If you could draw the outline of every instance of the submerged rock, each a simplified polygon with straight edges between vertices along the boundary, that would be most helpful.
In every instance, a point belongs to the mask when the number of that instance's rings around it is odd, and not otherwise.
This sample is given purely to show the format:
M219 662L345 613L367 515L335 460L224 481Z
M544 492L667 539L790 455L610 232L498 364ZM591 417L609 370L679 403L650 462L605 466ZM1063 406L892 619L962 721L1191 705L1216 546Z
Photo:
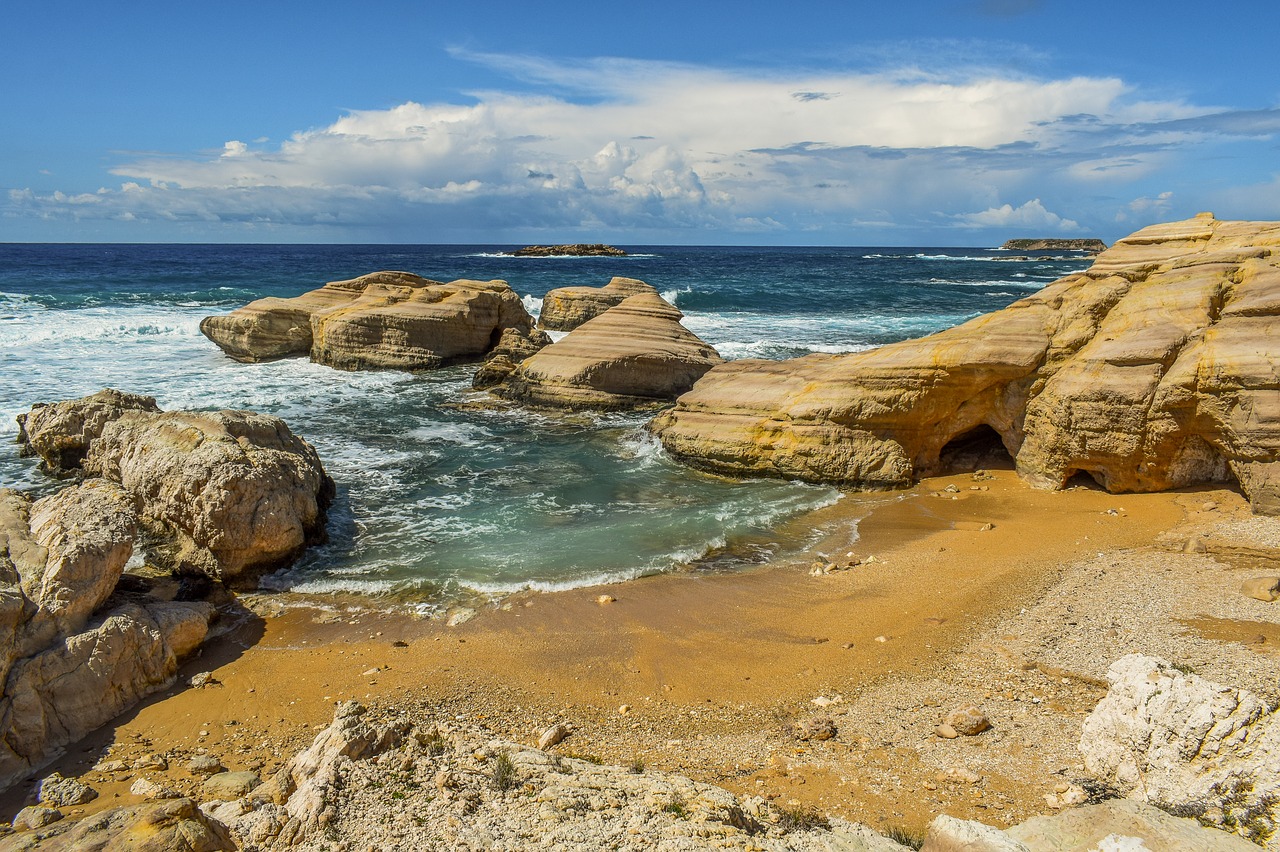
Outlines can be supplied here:
M715 350L681 325L682 313L655 293L636 294L582 325L561 340L546 347L521 364L494 392L505 398L538 405L574 408L619 409L673 399L690 388L698 378L722 360Z
M206 317L200 330L234 359L253 362L309 353L313 361L342 369L384 369L421 370L478 358L494 347L505 328L528 330L534 325L522 302L506 282L461 280L445 283L404 272L383 271L344 281L332 282L295 298L262 298L227 315Z
M579 286L558 288L549 291L544 297L538 321L541 328L558 331L571 331L586 322L615 307L631 296L641 294L658 295L657 290L644 282L634 279L615 277L602 287Z
M1225 222L1204 214L1191 220L1143 229L1099 255L1090 269L1058 280L1033 296L938 334L849 355L812 355L787 361L737 360L718 366L650 426L671 454L697 467L735 475L773 476L866 487L902 487L945 468L949 450L975 440L1012 457L1021 476L1040 487L1058 488L1083 471L1113 492L1160 490L1236 478L1257 512L1280 513L1280 374L1274 346L1280 327L1280 223Z

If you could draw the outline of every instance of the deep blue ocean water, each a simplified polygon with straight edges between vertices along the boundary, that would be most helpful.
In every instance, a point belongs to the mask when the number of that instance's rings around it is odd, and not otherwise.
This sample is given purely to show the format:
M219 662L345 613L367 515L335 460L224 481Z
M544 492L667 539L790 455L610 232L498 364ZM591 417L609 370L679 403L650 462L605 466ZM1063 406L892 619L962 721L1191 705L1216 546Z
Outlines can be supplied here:
M257 365L233 363L197 331L200 319L266 295L292 296L329 282L385 268L441 279L507 279L535 314L547 289L570 285L603 285L614 275L645 279L686 313L685 324L727 357L787 358L814 352L850 352L933 332L1006 305L1089 263L1070 253L1027 258L992 249L632 247L628 258L510 258L490 246L44 245L0 244L0 485L46 492L56 487L16 453L14 417L35 403L80 396L108 386L155 396L163 409L244 408L275 414L315 445L340 492L330 520L330 541L267 585L307 593L350 592L389 596L430 607L473 592L498 594L523 588L561 588L706 565L724 569L764 559L787 545L771 534L781 521L840 499L834 489L775 481L734 481L693 472L669 460L641 428L649 414L551 414L508 405L476 405L489 397L470 389L471 365L424 373L346 373L295 359Z

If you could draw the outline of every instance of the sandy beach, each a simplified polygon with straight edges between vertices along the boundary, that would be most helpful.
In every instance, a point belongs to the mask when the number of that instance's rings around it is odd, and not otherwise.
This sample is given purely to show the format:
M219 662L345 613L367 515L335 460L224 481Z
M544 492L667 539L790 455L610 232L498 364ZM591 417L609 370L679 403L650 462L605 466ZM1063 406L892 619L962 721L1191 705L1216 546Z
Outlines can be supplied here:
M508 597L454 626L398 611L260 595L243 597L238 615L223 616L223 634L180 670L180 682L69 749L50 769L82 777L103 794L83 812L139 801L128 788L140 774L190 792L200 781L182 766L193 754L214 754L229 768L269 773L311 740L344 698L459 717L517 742L535 743L543 728L560 721L573 727L559 752L619 764L635 762L882 828L896 826L917 833L938 813L1007 825L1051 809L1045 798L1076 778L1079 722L1105 692L1105 666L1130 650L1178 656L1206 676L1274 693L1280 640L1266 604L1242 597L1237 586L1279 548L1272 519L1252 519L1237 492L1218 490L1116 496L1085 486L1055 492L1032 490L1007 469L986 477L966 473L925 480L910 491L849 495L834 506L798 519L779 535L822 532L813 554L745 573L664 575L617 585ZM976 737L942 740L933 730L947 710L972 702L984 708L994 729ZM832 719L838 735L822 742L797 740L794 725L817 716ZM812 576L817 553L839 560L875 558L852 569ZM2 802L6 818L32 798L30 783L12 788ZM166 768L132 769L146 755L162 755ZM1181 553L1190 536L1207 544L1202 553ZM215 682L190 689L190 677L210 671ZM122 761L127 771L103 771L106 761Z

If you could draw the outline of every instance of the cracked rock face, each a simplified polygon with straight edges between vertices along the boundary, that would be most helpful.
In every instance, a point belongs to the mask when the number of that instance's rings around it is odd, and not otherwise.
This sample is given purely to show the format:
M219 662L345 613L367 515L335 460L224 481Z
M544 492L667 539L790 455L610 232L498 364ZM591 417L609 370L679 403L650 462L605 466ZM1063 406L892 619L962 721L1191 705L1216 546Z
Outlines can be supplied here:
M28 496L6 489L0 490L0 691L0 789L6 788L68 744L94 730L148 694L171 684L180 658L194 650L205 636L215 608L206 603L152 601L105 607L133 550L138 525L132 502L120 485L93 479L32 503Z
M931 336L850 355L813 355L787 361L738 360L714 368L650 426L670 453L694 466L734 475L775 476L866 487L901 487L940 470L949 444L980 433L997 437L1025 480L1055 489L1082 471L1113 492L1162 490L1204 482L1237 480L1258 513L1280 513L1280 293L1280 223L1219 221L1203 213L1192 220L1145 228L1100 254L1090 269L1060 280L1004 309Z
M1273 837L1280 818L1280 717L1260 698L1247 690L1224 686L1178 670L1163 660L1135 654L1122 657L1107 671L1111 689L1084 722L1079 746L1088 772L1128 797L1175 809L1265 845L1267 849L1280 849L1280 838Z
M681 324L682 312L655 293L643 293L631 296L575 329L560 341L547 346L523 362L494 392L507 399L543 406L575 408L622 409L672 399L687 390L712 367L723 362L717 352Z
M494 347L505 328L531 330L533 323L518 295L505 282L464 280L442 283L405 272L380 271L346 281L332 282L295 298L263 298L225 315L204 318L200 330L235 360L253 362L309 353L313 361L346 370L373 369L423 370L479 358Z

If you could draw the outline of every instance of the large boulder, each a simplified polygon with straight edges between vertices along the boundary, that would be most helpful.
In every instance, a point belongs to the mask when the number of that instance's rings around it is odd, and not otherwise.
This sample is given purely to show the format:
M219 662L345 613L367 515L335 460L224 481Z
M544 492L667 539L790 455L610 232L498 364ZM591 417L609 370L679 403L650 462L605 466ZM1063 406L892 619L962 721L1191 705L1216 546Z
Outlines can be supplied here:
M570 331L621 303L631 296L643 294L658 295L657 290L643 281L615 276L610 282L602 287L574 286L552 289L544 297L538 321L540 328L557 331Z
M237 849L225 826L207 817L191 799L181 798L109 809L75 822L67 821L37 832L24 832L0 840L0 852L25 852L30 849L45 852L223 852Z
M478 358L494 347L505 328L531 329L533 322L522 302L506 282L458 280L446 284L405 272L383 271L344 281L333 282L295 298L263 298L224 316L206 317L200 330L236 360L261 361L309 352L313 361L342 369L427 369Z
M306 546L324 538L325 511L334 489L313 448L276 417L241 411L195 412L161 412L148 397L149 405L102 407L103 396L118 393L105 391L89 397L35 408L25 418L26 451L39 453L48 464L67 462L66 446L75 444L80 473L122 485L138 512L138 520L152 537L151 555L182 571L203 573L235 585L250 585L260 574L292 562Z
M0 686L0 789L4 789L56 754L58 749L97 728L148 694L171 684L180 658L192 652L203 640L215 610L209 603L150 600L111 606L112 594L134 547L138 523L132 500L120 486L104 480L90 480L34 502L26 495L0 488Z
M1152 491L1235 478L1260 512L1280 512L1280 374L1274 345L1280 326L1280 223L1224 222L1204 214L1191 220L1143 229L1099 255L1089 270L1060 279L1035 295L941 333L852 355L812 355L787 361L738 360L718 366L651 426L668 451L692 465L728 474L775 476L856 486L900 487L941 469L949 448L980 434L996 439L1016 462L1020 475L1040 487L1061 487L1077 473L1086 473L1111 491Z
M126 393L108 388L84 398L56 403L34 405L31 411L17 416L22 455L37 455L42 459L41 467L45 472L58 476L70 474L79 468L90 443L100 434L104 425L116 419L127 410L159 412L155 398Z
M1273 837L1280 822L1280 715L1252 692L1221 685L1178 670L1164 660L1135 654L1121 658L1107 671L1111 689L1083 723L1080 747L1088 773L1125 796L1189 814L1259 842L1268 841L1267 849L1280 849L1280 838Z
M673 399L690 388L704 373L723 361L715 350L681 325L682 313L654 292L627 297L623 302L582 325L561 340L546 347L519 365L495 392L505 398L543 406L578 408L619 409Z

